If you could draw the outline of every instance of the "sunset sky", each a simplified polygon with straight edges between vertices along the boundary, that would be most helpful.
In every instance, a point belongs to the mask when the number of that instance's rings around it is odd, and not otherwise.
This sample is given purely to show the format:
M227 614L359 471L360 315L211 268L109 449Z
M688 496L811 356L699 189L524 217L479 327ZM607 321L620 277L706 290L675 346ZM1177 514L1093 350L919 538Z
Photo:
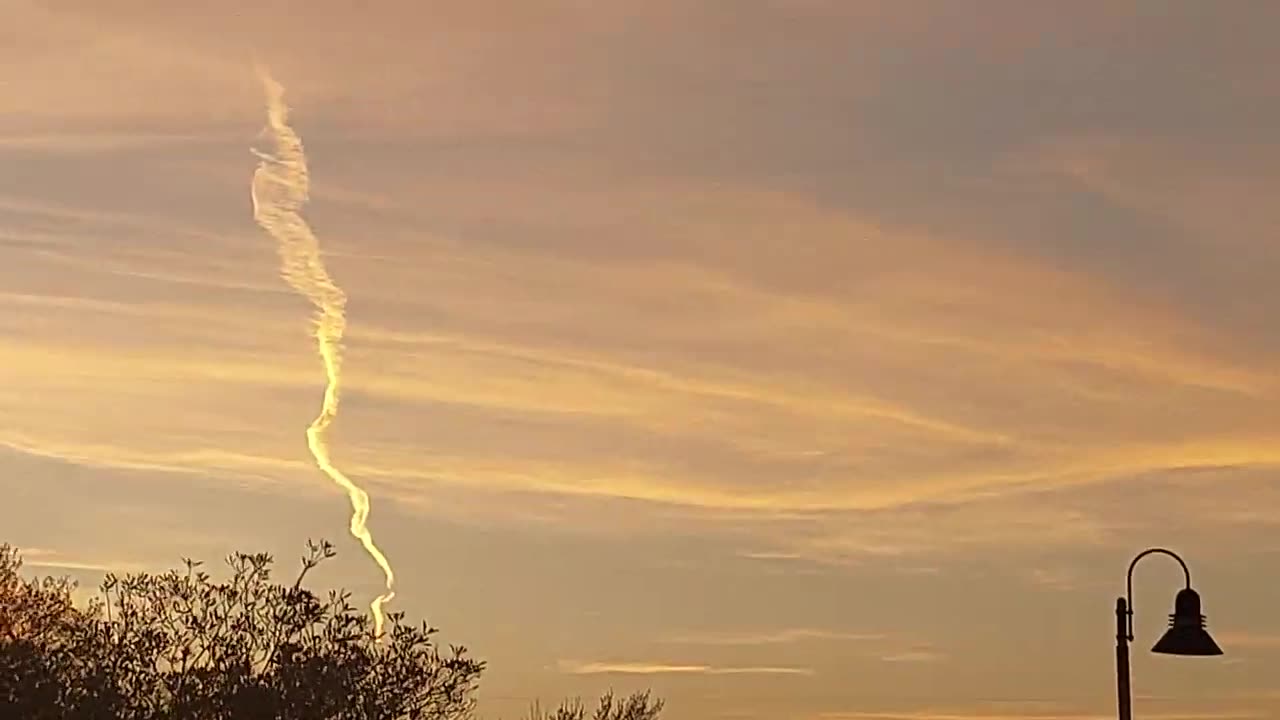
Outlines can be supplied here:
M103 571L159 570L240 550L273 552L289 574L307 538L329 538L341 551L313 582L350 588L363 606L382 589L382 574L347 534L347 497L315 468L304 439L326 381L308 325L311 308L281 277L275 241L255 223L249 190L267 118L258 62L282 84L310 164L312 192L305 214L348 301L344 404L331 436L334 459L372 495L371 529L399 575L394 604L490 662L479 696L484 717L517 719L533 700L650 688L668 700L667 720L1089 720L1114 716L1113 607L1133 555L1156 544L1184 554L1225 658L1150 656L1182 579L1175 562L1157 556L1140 564L1135 584L1134 714L1147 718L1280 718L1280 228L1280 3L1263 0L373 0L0 0L0 540L23 547L30 570L98 583Z

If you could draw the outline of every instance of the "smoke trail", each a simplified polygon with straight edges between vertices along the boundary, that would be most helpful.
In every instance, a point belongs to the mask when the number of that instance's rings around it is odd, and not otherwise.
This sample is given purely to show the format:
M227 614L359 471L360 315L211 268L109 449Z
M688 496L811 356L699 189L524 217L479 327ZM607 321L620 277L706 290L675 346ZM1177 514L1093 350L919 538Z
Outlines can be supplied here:
M346 295L330 278L321 258L318 240L299 212L308 199L309 177L301 139L288 124L288 109L283 100L283 87L260 67L258 73L266 91L268 128L275 145L274 155L253 150L261 160L254 174L251 189L255 221L277 240L282 264L281 274L291 287L315 306L314 333L327 378L321 411L306 431L308 446L319 468L348 493L352 508L350 531L385 574L386 592L373 600L371 606L377 635L381 636L384 620L381 606L394 597L394 572L389 562L374 542L366 524L370 508L369 495L332 463L326 436L327 430L338 414L341 387L342 341L346 326L345 309Z

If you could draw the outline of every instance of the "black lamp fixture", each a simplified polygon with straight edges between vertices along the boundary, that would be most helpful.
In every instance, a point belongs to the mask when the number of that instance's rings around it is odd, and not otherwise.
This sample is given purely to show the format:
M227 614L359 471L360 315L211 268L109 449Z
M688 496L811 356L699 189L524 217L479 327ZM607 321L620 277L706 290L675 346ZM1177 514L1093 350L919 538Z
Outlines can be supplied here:
M1170 627L1152 649L1153 653L1188 656L1218 656L1224 653L1205 629L1205 617L1201 612L1201 604L1199 593L1188 587L1178 592L1175 601L1175 611L1170 616Z
M1165 554L1176 560L1184 571L1185 587L1175 597L1174 611L1169 617L1169 628L1151 649L1153 653L1184 656L1219 656L1224 653L1205 628L1205 617L1202 613L1200 596L1191 586L1191 580L1188 566L1176 553L1162 548L1153 548L1144 551L1134 558L1128 569L1126 596L1117 599L1116 608L1117 630L1116 641L1118 706L1120 720L1131 720L1131 701L1129 677L1129 643L1134 639L1133 632L1132 580L1134 568L1141 559L1152 554Z

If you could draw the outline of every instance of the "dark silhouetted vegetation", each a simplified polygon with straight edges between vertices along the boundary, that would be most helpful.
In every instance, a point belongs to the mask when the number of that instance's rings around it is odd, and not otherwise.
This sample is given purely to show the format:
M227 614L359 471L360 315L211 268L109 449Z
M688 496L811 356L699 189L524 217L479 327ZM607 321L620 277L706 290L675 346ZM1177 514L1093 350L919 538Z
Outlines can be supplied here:
M535 706L529 715L527 720L657 720L663 707L663 701L651 699L648 692L634 694L623 700L619 700L611 693L604 695L589 716L586 706L579 700L565 702L553 712L547 712Z
M483 662L468 657L465 647L438 648L433 627L405 623L403 613L388 614L383 638L376 637L369 616L350 605L348 592L332 591L322 598L302 586L307 573L334 553L331 544L311 544L292 585L271 582L272 558L265 554L235 554L228 558L230 578L217 582L195 562L187 560L184 569L158 574L106 575L98 596L78 606L73 599L74 584L66 578L23 578L21 555L9 545L0 545L0 717L50 720L451 720L471 717ZM655 720L662 706L642 693L620 701L610 694L601 699L591 720ZM569 702L550 714L535 711L536 720L587 720L587 712L580 702Z

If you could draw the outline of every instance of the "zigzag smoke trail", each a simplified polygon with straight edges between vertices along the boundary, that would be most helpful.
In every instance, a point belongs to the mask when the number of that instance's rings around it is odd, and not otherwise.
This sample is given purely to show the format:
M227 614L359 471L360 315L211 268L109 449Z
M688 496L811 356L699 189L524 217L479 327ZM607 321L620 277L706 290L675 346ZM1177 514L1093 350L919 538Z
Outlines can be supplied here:
M394 572L389 562L374 542L366 523L370 509L369 495L332 463L326 435L327 430L338 414L341 388L342 341L346 326L345 309L346 295L330 278L321 258L319 242L299 212L308 199L309 177L301 139L288 123L288 109L283 100L283 87L261 69L259 73L266 92L268 125L275 147L274 155L254 151L261 161L254 174L251 189L255 221L277 241L282 264L281 274L291 287L310 301L316 309L314 333L327 378L321 411L306 431L308 446L318 467L348 494L352 508L350 531L385 574L386 592L373 600L371 606L377 636L381 636L384 620L381 606L394 598Z

